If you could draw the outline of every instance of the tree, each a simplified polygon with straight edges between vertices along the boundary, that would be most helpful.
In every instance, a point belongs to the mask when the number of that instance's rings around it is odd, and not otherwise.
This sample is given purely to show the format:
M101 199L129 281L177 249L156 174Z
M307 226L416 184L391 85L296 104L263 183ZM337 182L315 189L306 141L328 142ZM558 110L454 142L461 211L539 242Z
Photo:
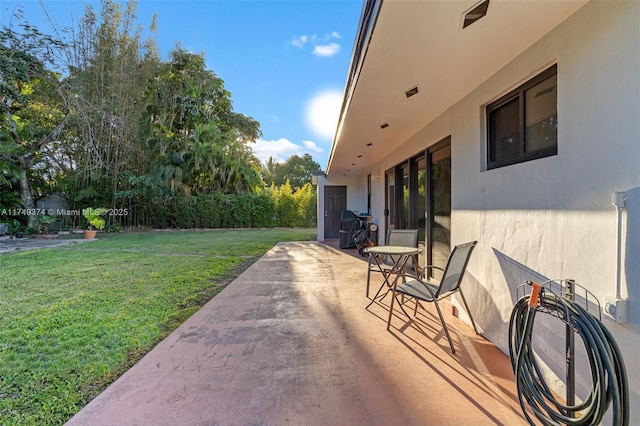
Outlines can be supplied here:
M24 208L35 209L35 203L29 179L29 174L35 165L42 157L43 150L49 145L56 141L69 118L67 87L59 75L46 67L55 63L64 46L61 42L39 32L38 29L27 24L21 24L22 31L16 31L11 27L1 26L0 33L0 160L3 173L12 172L18 175L20 197ZM32 213L28 218L28 228L36 229L38 225L38 217Z
M206 194L215 192L230 193L249 193L262 186L262 180L259 171L259 161L253 154L250 148L233 134L223 134L212 122L198 126L187 165L194 178L194 191Z
M95 13L91 6L87 6L74 41L70 82L73 86L75 95L73 99L73 130L69 136L69 143L75 145L74 171L69 175L73 182L69 186L73 192L74 199L85 205L115 205L117 194L129 183L121 177L128 174L139 174L144 167L148 167L148 159L139 138L145 84L155 73L159 62L157 50L152 40L142 43L140 34L141 30L136 21L137 2L131 0L124 5L113 0L103 0L99 14ZM155 17L150 29L155 30Z
M170 61L161 65L155 78L151 80L147 89L146 106L143 121L143 131L147 145L155 153L155 161L159 166L154 170L173 191L182 193L249 192L260 186L259 163L247 145L260 136L259 122L232 110L231 95L224 87L224 82L212 71L207 69L204 56L187 52L178 46L171 54Z
M273 183L277 186L284 185L287 180L289 180L292 190L295 191L301 188L307 183L311 183L313 172L321 170L320 165L314 161L310 154L306 153L301 157L293 154L288 160L281 164L274 163L271 158L267 164L266 168L263 166L262 174L265 181L269 184Z
M277 161L272 157L270 156L267 162L262 168L261 173L266 186L270 186L275 183L276 175L276 169L278 165Z
M132 214L126 218L129 225L148 224L155 203L171 203L171 197L218 193L251 193L265 188L260 173L261 165L249 147L261 134L258 121L233 110L230 94L219 77L206 67L205 57L176 47L166 62L161 61L154 40L141 41L141 30L136 21L137 1L102 0L100 11L96 12L88 5L68 46L24 24L20 33L3 27L0 37L0 200L3 205L13 204L15 194L20 193L24 207L34 208L34 195L57 191L69 196L73 209L96 205L128 207ZM37 226L35 215L29 226ZM150 28L155 32L155 17Z

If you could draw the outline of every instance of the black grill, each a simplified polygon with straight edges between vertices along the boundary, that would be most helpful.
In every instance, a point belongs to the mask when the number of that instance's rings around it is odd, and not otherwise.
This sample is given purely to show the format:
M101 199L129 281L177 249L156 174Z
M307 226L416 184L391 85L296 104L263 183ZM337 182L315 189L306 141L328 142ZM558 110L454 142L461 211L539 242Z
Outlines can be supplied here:
M355 247L355 243L353 238L353 234L360 228L360 222L354 213L350 210L344 210L341 212L340 227L340 241L339 246L341 249Z

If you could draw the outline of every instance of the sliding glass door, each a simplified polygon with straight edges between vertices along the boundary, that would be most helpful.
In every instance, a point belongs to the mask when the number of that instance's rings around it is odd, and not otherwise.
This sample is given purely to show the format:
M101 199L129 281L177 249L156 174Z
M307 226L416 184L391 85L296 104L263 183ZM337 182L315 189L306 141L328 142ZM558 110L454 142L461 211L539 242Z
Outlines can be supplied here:
M451 210L451 150L450 139L447 138L428 150L427 154L428 168L428 195L427 199L428 219L427 247L426 260L428 264L444 268L450 252Z
M426 189L426 157L424 152L387 171L386 176L386 207L385 212L387 229L419 229L419 246L424 249L426 231L425 222L426 201L425 197ZM422 258L420 264L424 263Z
M388 170L385 175L386 181L386 196L385 221L386 229L419 229L419 245L423 250L419 265L431 264L440 267L444 267L450 251L451 209L451 153L450 138L448 137L423 152Z

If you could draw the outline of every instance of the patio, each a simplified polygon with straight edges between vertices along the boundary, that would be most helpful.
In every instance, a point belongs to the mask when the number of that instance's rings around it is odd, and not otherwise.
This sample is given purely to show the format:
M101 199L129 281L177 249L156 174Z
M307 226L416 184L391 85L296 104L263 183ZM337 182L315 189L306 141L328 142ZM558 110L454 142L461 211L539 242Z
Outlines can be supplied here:
M389 297L365 310L366 261L351 250L339 250L329 244L306 242L278 244L69 421L68 425L273 425L288 424L311 425L389 425L526 424L519 408L509 358L455 317L447 318L457 352L452 356L432 305L415 321L399 329L406 321L397 316L392 323L392 333L386 331Z

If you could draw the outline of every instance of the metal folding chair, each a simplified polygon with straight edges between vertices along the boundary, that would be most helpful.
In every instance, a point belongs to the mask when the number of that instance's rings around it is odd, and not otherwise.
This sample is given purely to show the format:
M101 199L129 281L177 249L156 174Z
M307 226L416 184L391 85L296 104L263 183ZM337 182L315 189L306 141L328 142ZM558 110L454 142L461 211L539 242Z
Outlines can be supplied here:
M460 285L472 252L478 242L476 241L456 246L451 253L444 269L429 265L424 267L418 277L404 273L398 274L392 286L393 295L388 319L387 330L389 330L393 313L394 302L398 293L415 299L414 318L417 314L417 309L420 301L433 302L437 311L452 352L456 353L446 324L440 308L438 302L455 293L459 293L476 333L480 335ZM438 283L429 282L427 271L432 268L443 270L442 280Z

